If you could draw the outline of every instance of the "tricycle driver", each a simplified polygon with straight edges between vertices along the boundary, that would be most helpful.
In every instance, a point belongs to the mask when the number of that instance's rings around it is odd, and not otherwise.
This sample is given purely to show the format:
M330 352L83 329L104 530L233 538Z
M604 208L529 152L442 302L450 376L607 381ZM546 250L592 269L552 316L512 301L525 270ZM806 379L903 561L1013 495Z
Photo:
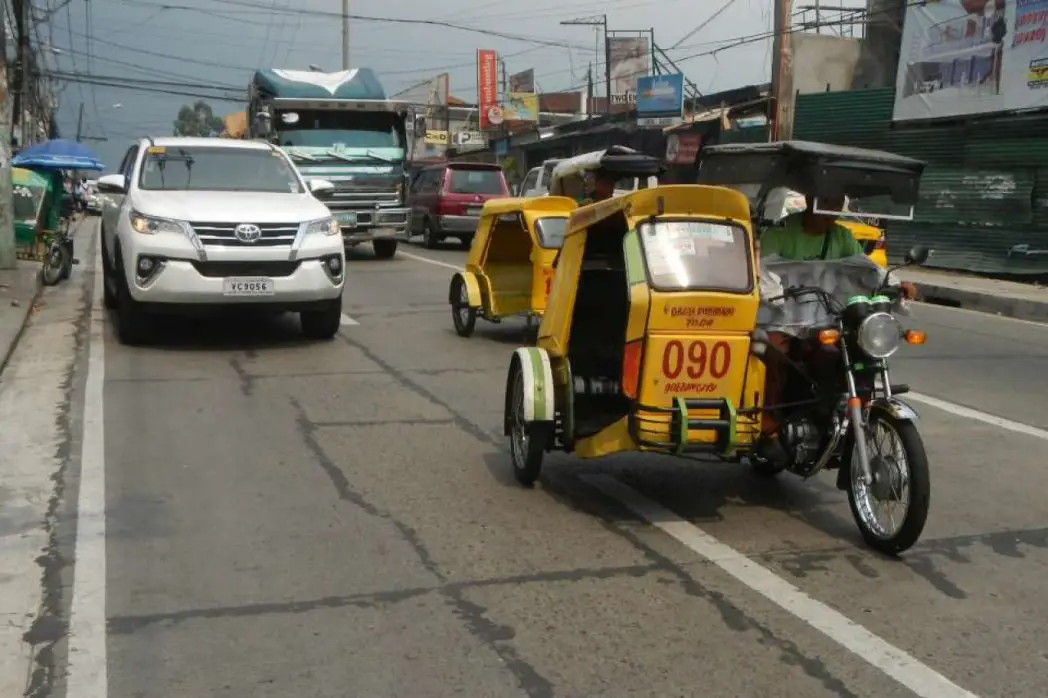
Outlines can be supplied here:
M776 255L784 259L799 261L834 260L865 254L862 247L849 230L838 223L835 215L815 212L815 197L808 196L805 210L785 217L780 225L764 230L760 237L758 251L761 258ZM791 335L776 331L768 331L768 342L777 349L766 352L764 360L766 365L765 405L772 406L779 404L787 376L785 357L790 347ZM785 459L785 452L778 437L780 425L774 410L766 410L763 415L761 451L768 460ZM820 207L825 211L842 211L845 204L844 196L820 199ZM898 284L903 297L910 301L916 297L916 288L913 283L903 281Z

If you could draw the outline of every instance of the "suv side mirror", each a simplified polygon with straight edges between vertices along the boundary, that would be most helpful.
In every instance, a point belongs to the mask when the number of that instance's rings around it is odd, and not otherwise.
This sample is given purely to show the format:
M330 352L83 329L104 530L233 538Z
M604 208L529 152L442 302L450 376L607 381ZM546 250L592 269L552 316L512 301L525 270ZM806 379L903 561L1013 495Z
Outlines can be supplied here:
M906 254L904 260L906 265L914 265L919 266L924 264L930 255L930 251L926 246L918 245L911 248Z
M102 176L98 180L97 188L100 193L125 194L127 189L127 183L123 174L111 174Z

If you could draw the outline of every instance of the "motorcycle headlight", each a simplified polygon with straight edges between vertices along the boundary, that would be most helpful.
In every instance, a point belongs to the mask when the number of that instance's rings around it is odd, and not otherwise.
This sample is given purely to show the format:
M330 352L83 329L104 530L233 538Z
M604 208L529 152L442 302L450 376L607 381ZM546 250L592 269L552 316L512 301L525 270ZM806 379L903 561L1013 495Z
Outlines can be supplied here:
M180 221L154 217L144 215L135 211L131 211L129 215L130 224L133 230L138 233L150 235L160 233L174 233L183 235L186 234L186 224Z
M326 218L315 220L306 224L305 231L305 235L326 235L330 236L340 234L340 227L337 221L332 217L326 217Z
M887 358L897 351L902 341L903 330L901 324L894 316L889 313L880 312L872 314L861 323L858 330L856 340L859 347L872 358L877 359Z

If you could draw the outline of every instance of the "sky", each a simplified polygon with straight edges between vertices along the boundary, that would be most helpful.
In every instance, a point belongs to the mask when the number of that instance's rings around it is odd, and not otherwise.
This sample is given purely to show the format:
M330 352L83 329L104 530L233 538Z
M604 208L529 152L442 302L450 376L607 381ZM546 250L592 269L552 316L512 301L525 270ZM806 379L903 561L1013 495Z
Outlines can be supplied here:
M772 27L771 0L533 0L527 3L481 0L350 0L350 14L372 17L437 20L465 26L473 30L351 19L350 38L351 67L371 67L391 94L445 71L450 74L451 93L474 103L476 99L476 50L495 49L511 74L534 67L539 91L584 90L587 65L597 62L595 74L603 76L603 50L597 56L597 27L560 25L564 21L606 14L610 31L654 30L654 39L704 94L769 81L772 42L765 38ZM246 89L255 68L307 69L311 63L331 72L341 68L341 37L339 0L73 0L39 27L39 43L51 47L45 57L50 69L98 75ZM115 168L131 140L144 135L170 135L179 108L196 100L192 95L159 94L106 86L67 83L60 92L59 124L64 137L75 137L79 104L84 103L83 135L109 139L91 143L110 169ZM244 103L209 101L219 117L243 109ZM33 0L38 12L61 5L62 0ZM185 93L198 89L173 85L162 89ZM844 6L864 6L863 0L845 0ZM688 35L716 14L700 31Z

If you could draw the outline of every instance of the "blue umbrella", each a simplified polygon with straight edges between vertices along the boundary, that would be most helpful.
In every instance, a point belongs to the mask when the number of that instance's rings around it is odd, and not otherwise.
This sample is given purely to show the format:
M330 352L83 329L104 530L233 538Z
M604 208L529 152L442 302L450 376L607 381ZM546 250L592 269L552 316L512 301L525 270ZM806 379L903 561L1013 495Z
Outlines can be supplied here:
M104 167L99 158L91 149L79 143L63 139L53 139L28 147L20 152L12 160L12 166L41 169L64 170L85 170L104 171Z

